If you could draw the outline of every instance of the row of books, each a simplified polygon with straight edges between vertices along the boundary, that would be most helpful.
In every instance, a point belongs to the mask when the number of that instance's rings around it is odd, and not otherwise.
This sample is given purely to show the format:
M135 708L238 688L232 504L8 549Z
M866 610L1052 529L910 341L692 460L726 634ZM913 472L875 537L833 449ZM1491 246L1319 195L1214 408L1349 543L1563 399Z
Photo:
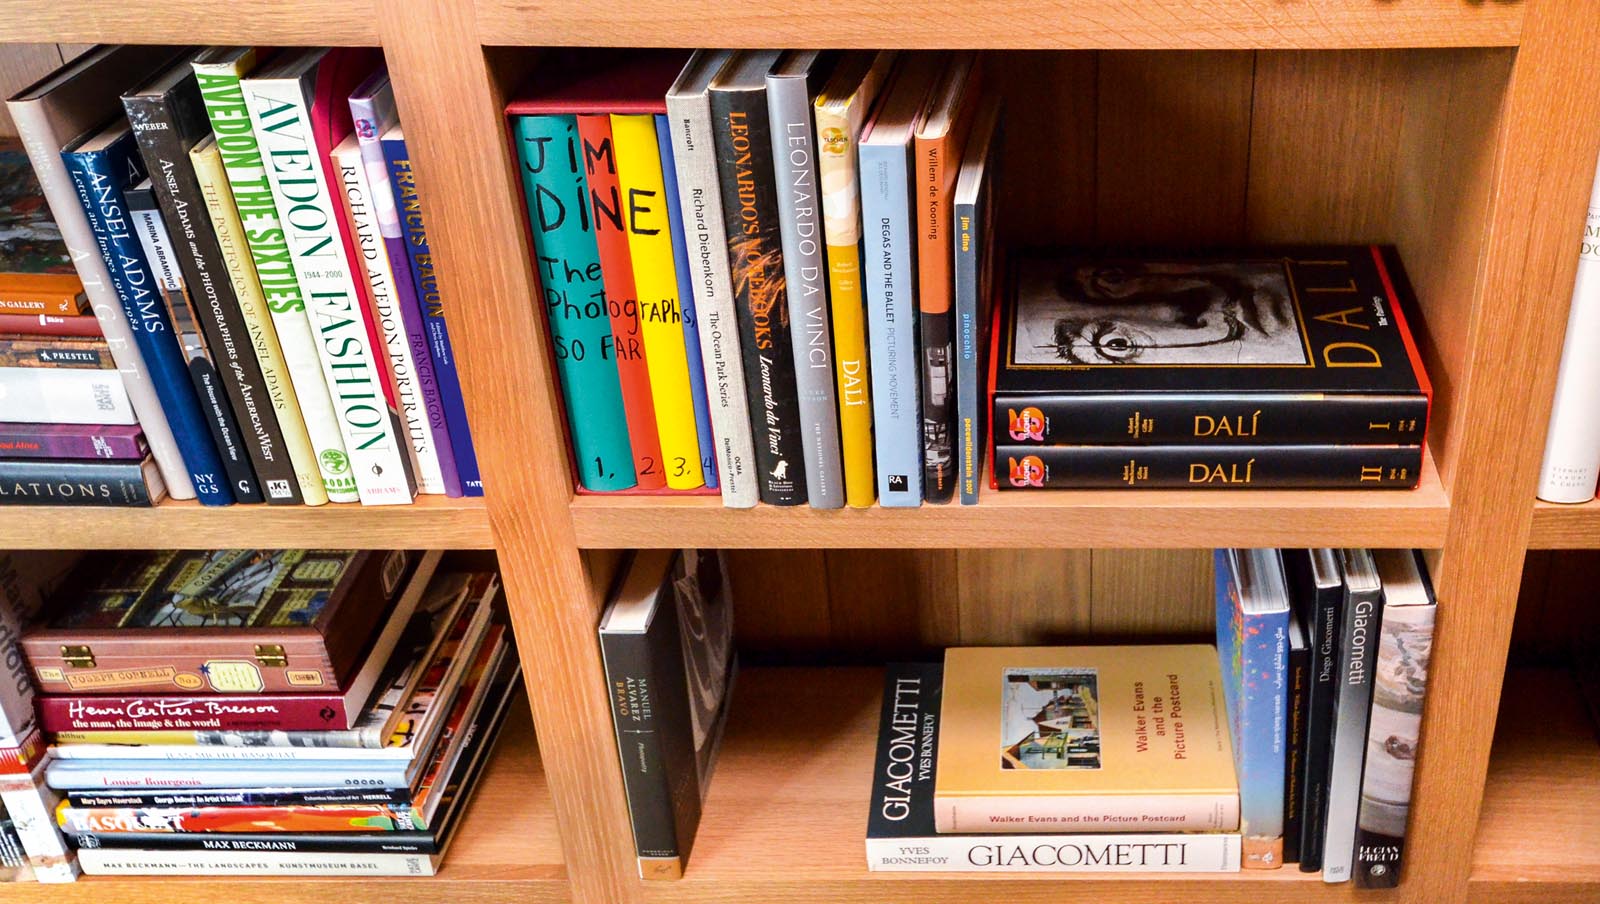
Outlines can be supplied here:
M60 864L57 880L76 874L237 875L433 875L459 826L463 810L517 694L520 671L493 573L443 569L441 552L315 550L217 550L58 555L45 618L20 630L29 705L13 714L7 687L7 719L31 760L35 813L20 841L34 863Z
M410 158L382 57L371 49L291 50L96 47L7 101L43 199L19 187L27 170L14 150L0 175L30 227L18 248L0 248L0 499L10 503L151 505L165 494L212 504L410 503L417 493L481 495L482 490Z
M988 246L984 183L998 130L998 108L983 93L977 54L784 51L665 53L630 51L570 63L558 55L534 77L534 88L508 107L567 418L578 485L590 492L720 492L726 505L911 506L929 502L976 501L981 444L976 341Z

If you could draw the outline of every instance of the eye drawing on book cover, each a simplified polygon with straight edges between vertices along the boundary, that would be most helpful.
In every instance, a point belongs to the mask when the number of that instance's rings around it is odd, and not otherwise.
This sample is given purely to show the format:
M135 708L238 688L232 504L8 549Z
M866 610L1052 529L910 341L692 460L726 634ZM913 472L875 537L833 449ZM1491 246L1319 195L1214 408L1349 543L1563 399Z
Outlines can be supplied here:
M1008 668L1003 671L1000 752L1000 769L1007 770L1099 769L1101 765L1098 678L1095 669L1051 668Z
M1019 281L1013 350L1014 364L1093 366L1162 365L1216 366L1241 365L1304 365L1308 362L1295 301L1283 263L1270 261L1187 262L1105 260L1061 263L1039 260L1024 268Z

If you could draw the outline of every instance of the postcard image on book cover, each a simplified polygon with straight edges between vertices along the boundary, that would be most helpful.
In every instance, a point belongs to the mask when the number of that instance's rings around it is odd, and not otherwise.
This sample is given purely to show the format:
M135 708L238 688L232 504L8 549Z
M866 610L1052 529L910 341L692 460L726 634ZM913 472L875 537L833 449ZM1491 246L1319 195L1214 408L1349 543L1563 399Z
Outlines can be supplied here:
M1012 668L1003 670L1002 709L1002 728L1000 768L1006 770L1100 769L1101 765L1098 676L1097 670L1090 668Z

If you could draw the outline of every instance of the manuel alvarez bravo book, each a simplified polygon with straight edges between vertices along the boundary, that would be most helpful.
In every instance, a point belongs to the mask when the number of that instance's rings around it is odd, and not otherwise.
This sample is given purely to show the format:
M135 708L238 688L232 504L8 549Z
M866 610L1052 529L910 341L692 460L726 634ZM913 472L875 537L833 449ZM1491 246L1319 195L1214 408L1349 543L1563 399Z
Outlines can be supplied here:
M934 803L939 833L1176 832L1231 832L1239 828L1239 798L1215 649L1209 645L951 648L946 653Z
M1230 833L1181 834L967 835L936 834L934 811L935 762L939 745L943 666L936 663L897 663L886 667L879 739L866 843L870 871L1070 872L1237 872L1240 864L1240 836Z

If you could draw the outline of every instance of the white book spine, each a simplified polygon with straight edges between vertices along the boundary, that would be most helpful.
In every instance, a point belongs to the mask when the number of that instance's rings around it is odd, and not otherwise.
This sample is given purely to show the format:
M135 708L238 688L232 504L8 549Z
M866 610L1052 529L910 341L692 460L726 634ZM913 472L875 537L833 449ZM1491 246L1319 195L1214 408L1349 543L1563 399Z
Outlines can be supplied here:
M1074 833L1227 832L1237 831L1241 820L1238 793L1036 796L985 796L935 797L935 822L938 833L1033 834L1057 832Z
M43 192L85 290L137 417L170 494L175 499L195 499L193 484L150 377L84 211L59 153L64 144L76 136L57 136L42 104L16 101L7 105Z
M35 775L14 775L0 776L0 801L9 815L38 881L42 883L64 883L76 881L79 867L57 826L53 813L60 797L48 789L36 771Z
M105 425L131 425L139 423L118 370L37 367L0 367L0 421L9 422Z
M410 762L416 751L409 746L399 747L250 746L246 747L175 744L57 744L52 747L52 755L59 760L126 761L136 763L160 764L187 761L293 761Z
M1556 389L1549 421L1546 446L1537 495L1542 500L1558 503L1581 503L1594 498L1600 473L1600 354L1595 353L1600 341L1600 164L1597 173L1581 238L1579 258Z
M923 433L919 396L918 333L914 223L909 183L913 176L909 138L903 143L883 144L861 143L859 156L865 268L862 276L867 304L875 447L879 500L885 507L916 507L922 503Z
M113 849L81 849L79 860L85 875L220 876L224 875L273 876L433 876L435 871L434 858L423 854L290 852L278 851L200 851Z
M393 762L344 762L325 759L314 762L267 765L250 762L232 768L213 762L190 761L186 763L143 760L92 761L53 759L45 775L50 788L63 791L118 789L165 790L242 789L283 787L404 788L410 784L405 764Z
M671 128L685 238L690 259L709 411L714 433L721 496L725 507L748 508L758 503L758 482L730 267L724 243L726 234L708 94L703 90L691 95L668 94L666 102Z
M441 465L432 438L409 340L401 320L394 288L395 274L382 237L376 206L378 194L371 180L372 168L366 149L352 137L335 150L335 164L339 172L356 237L356 242L379 321L379 334L384 342L396 397L406 432L407 448L416 471L419 493L444 494L445 488ZM376 145L379 169L383 168L381 145ZM392 194L384 183L384 194L389 195L389 207L393 208Z
M340 217L311 135L309 105L300 80L288 78L244 79L246 100L281 217L314 334L325 381L331 396L351 471L355 477L360 501L367 505L411 503L405 445L387 408L380 369L367 337L365 314L350 260L346 257L338 225Z
M867 838L867 862L870 871L920 872L1094 873L1232 873L1240 871L1240 836L1236 834L1174 834L1058 835L1009 836L953 835L905 838Z

